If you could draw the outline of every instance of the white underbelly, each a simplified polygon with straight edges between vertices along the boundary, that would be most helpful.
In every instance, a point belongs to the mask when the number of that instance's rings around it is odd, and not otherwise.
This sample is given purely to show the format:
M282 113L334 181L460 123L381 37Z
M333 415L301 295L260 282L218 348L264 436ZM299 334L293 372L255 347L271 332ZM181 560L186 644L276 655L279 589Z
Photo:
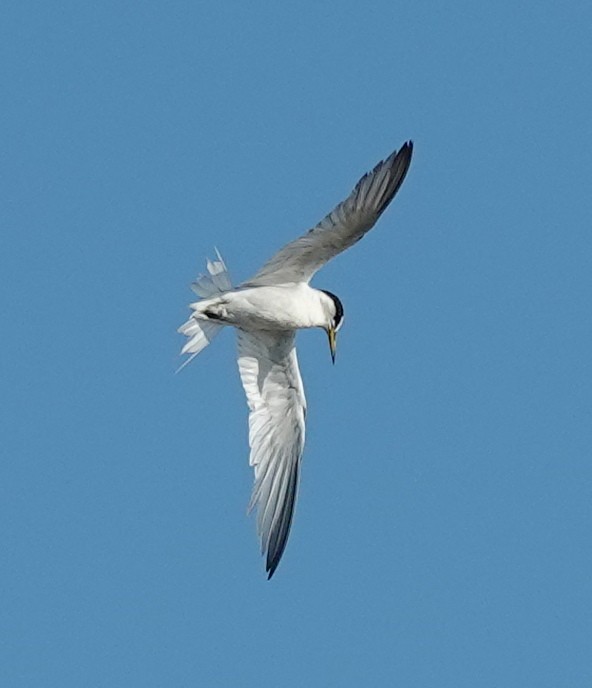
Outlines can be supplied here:
M248 330L291 330L321 326L323 322L323 314L320 307L316 291L305 284L295 285L254 287L227 293L204 304L204 311L229 324Z

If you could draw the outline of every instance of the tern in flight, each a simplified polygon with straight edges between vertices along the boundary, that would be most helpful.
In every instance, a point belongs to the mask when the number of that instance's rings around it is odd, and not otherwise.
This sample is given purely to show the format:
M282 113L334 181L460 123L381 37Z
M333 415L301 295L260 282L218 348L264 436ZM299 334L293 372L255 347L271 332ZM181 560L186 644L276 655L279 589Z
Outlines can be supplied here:
M207 262L207 274L199 277L191 288L201 299L191 305L192 315L178 330L188 338L181 353L191 355L184 365L205 348L224 326L234 326L238 334L238 365L250 412L249 423L250 465L254 467L255 480L249 510L257 508L257 527L269 579L274 573L285 549L293 517L305 437L306 402L295 347L295 332L303 328L321 328L327 333L331 355L334 363L336 347L336 336L343 322L344 312L341 300L331 292L309 286L310 279L326 262L358 241L370 230L395 196L405 177L411 161L413 145L410 140L361 178L349 196L313 228L281 249L248 281L233 289L226 266L218 252L216 260Z

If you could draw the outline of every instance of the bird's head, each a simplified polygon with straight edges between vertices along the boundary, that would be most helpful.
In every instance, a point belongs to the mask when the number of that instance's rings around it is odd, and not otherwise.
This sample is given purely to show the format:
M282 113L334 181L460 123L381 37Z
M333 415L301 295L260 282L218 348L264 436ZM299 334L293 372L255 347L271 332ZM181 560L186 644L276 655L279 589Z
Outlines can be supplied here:
M336 344L336 335L340 328L343 322L344 314L343 306L339 298L329 291L321 290L326 297L324 303L327 319L327 323L324 329L327 333L329 341L330 350L333 363L335 362Z

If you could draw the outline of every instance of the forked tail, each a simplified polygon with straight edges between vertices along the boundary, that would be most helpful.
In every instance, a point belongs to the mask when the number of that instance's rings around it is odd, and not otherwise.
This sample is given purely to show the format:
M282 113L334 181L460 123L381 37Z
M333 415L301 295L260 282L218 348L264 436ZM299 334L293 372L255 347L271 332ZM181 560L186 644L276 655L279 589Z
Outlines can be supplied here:
M211 261L207 258L207 270L209 274L199 276L191 286L192 290L201 298L208 298L215 296L232 289L232 286L227 268L218 250L216 249L217 260Z
M181 350L181 354L192 354L178 369L177 373L183 368L212 341L222 328L223 324L197 318L195 312L177 331L189 338ZM192 283L191 288L200 298L204 299L213 297L232 289L232 286L227 268L220 254L216 248L217 260L211 261L207 260L207 274L201 275Z

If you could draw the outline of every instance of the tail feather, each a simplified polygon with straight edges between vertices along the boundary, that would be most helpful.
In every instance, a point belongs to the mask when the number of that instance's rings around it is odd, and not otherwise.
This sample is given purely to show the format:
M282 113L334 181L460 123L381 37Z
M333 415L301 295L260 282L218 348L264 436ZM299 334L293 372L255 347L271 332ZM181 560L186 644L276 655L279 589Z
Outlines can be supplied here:
M226 266L219 252L216 248L217 260L212 261L207 258L207 270L209 274L199 276L196 281L192 283L191 287L194 292L202 298L208 298L232 289L230 277Z
M181 350L181 354L192 354L178 369L177 373L189 363L207 346L222 329L223 325L205 320L197 320L191 318L179 328L178 332L185 335L189 338Z
M207 320L201 313L195 312L177 331L189 338L181 350L181 354L192 354L178 369L177 373L183 368L212 341L222 328L223 324ZM216 248L217 260L211 261L207 259L207 270L208 274L199 276L197 280L191 285L193 291L202 298L209 298L220 294L233 288L232 286L227 268L220 254Z

